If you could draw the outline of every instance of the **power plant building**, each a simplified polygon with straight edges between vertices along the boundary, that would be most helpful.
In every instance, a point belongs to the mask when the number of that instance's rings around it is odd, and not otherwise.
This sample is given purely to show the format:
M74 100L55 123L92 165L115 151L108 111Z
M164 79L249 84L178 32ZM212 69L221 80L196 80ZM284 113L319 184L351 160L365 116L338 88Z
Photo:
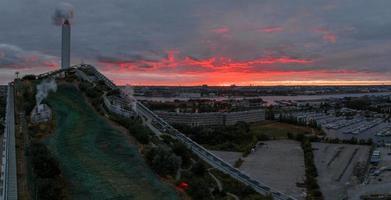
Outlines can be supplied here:
M51 110L48 105L44 104L40 104L36 106L35 106L31 113L31 122L33 123L37 123L46 122L50 120L52 115L52 114Z

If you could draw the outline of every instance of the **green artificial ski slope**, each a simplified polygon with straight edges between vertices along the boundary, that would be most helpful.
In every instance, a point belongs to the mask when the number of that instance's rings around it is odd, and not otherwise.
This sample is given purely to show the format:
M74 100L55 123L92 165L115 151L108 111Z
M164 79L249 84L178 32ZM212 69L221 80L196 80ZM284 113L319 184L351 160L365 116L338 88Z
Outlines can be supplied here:
M177 195L174 189L163 183L158 178L148 167L139 153L137 147L129 142L128 138L115 129L103 118L94 111L92 107L87 104L81 93L74 86L66 85L61 85L56 93L52 93L47 100L52 109L56 119L56 128L55 132L47 141L48 147L54 154L60 163L61 168L70 184L70 194L72 198L81 200L90 199L98 200L99 199L138 199L142 200L151 199L157 199L161 200L168 199L178 199Z

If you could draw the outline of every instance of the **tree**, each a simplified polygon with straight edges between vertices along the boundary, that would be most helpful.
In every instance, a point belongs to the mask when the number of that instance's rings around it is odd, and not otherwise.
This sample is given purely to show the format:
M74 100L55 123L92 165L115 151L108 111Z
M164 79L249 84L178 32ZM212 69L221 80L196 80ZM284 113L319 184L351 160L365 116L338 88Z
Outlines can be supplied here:
M30 74L23 76L23 78L21 79L26 80L36 80L36 76L32 74Z
M164 176L171 175L175 175L176 172L179 168L181 164L181 158L177 156L172 152L168 149L163 147L156 147L147 151L146 156L146 158L148 162L151 166L159 175Z
M128 130L140 143L144 144L148 144L150 139L150 136L149 129L143 126L140 120L129 120L128 123Z
M52 157L49 151L45 145L40 143L33 143L30 148L30 150L32 157L33 168L34 172L38 177L43 178L52 178L57 176L61 174L61 170L60 170L58 162Z
M172 148L173 152L177 155L181 157L182 161L182 165L185 166L189 166L191 163L191 156L190 152L185 145L179 142L175 142Z
M190 186L188 192L192 199L203 200L207 200L212 199L208 185L203 179L195 178L194 178L190 180Z
M198 176L204 176L206 172L206 168L204 164L201 162L199 161L193 165L191 169L192 173Z

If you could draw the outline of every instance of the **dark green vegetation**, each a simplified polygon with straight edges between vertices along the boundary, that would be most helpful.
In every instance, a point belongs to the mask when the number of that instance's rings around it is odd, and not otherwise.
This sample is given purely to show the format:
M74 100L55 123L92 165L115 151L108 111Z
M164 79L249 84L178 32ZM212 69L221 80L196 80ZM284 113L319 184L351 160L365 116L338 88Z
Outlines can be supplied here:
M148 163L152 168L155 171L161 176L166 176L164 177L170 176L174 177L181 164L181 158L173 153L170 148L165 148L162 146L157 147L151 148L146 150L145 156Z
M301 142L301 146L303 150L304 154L305 168L305 186L306 184L307 194L306 199L309 200L323 200L323 196L320 190L320 188L317 182L317 178L318 174L315 164L313 151L311 143L312 138L304 136L306 135L300 134L299 134L295 136L290 139L295 139Z
M55 94L49 95L48 102L52 108L56 118L56 131L47 141L48 146L58 160L60 167L69 183L69 192L72 199L177 199L175 191L159 181L157 176L150 170L139 153L136 145L131 144L129 137L117 130L87 104L81 92L71 85L61 85Z
M148 127L143 126L141 119L127 119L115 114L111 113L110 114L110 118L111 120L116 122L122 126L128 129L129 133L137 139L137 141L141 143L142 144L148 144L153 133L147 128Z
M270 200L274 199L270 196L262 196L257 193L250 187L244 185L221 172L216 170L211 171L211 173L215 175L221 182L223 186L223 191L228 191L238 196L240 199L245 200Z
M34 140L32 136L37 134L31 134L30 129L28 129L27 124L29 119L29 115L35 104L35 88L38 81L34 79L19 79L15 80L15 105L16 113L20 113L23 115L16 115L15 118L16 126L21 128L16 128L15 133L16 150L18 173L17 172L18 184L18 199L24 200L27 199L36 199L39 197L42 199L62 199L65 190L64 186L57 173L50 177L41 177L35 174L36 170L32 170L37 166L34 166L34 160L47 160L49 162L55 162L51 154L44 151L37 151L43 154L34 155L30 153L31 149L34 149L30 141ZM45 127L39 128L36 130L42 130L46 129ZM57 185L52 184L57 182ZM46 192L47 190L47 194L43 194Z
M16 85L16 89L18 92L16 98L16 103L22 108L26 115L29 115L31 111L34 107L36 105L35 98L36 88L36 84L40 82L36 81L29 81L23 80L25 81L18 81Z
M252 132L256 134L263 134L270 138L279 139L284 139L288 138L289 135L308 134L313 135L322 135L321 131L318 130L313 128L301 126L287 123L272 121L265 121L263 122L251 124L250 128L250 132Z
M249 187L233 179L229 176L212 168L212 167L205 163L189 151L185 146L169 136L163 136L163 144L160 144L151 150L147 150L146 155L147 162L150 163L151 167L164 176L172 176L176 169L181 168L181 177L175 182L180 183L184 182L188 184L188 187L185 192L194 200L223 200L232 199L228 193L233 194L244 200L268 200L271 198L262 196ZM222 191L220 191L216 182L211 175L212 173L222 184ZM178 160L182 161L179 165Z
M240 122L235 125L231 126L211 127L192 127L184 125L176 125L174 126L187 135L192 139L198 143L210 149L217 150L232 151L249 152L256 142L260 140L266 140L270 138L260 132L250 131L250 125L244 122Z
M28 152L28 156L30 160L31 165L34 176L32 181L34 185L34 188L32 188L34 195L34 199L49 200L55 200L66 199L66 184L64 179L62 176L59 164L44 144L38 143L31 143Z
M240 122L232 126L208 127L192 127L180 124L176 124L175 127L190 137L190 138L199 143L207 148L215 150L232 151L236 151L243 152L246 156L256 144L259 141L263 141L273 139L286 139L289 135L306 134L316 135L320 134L320 131L312 128L272 121L263 121L265 122L251 123Z

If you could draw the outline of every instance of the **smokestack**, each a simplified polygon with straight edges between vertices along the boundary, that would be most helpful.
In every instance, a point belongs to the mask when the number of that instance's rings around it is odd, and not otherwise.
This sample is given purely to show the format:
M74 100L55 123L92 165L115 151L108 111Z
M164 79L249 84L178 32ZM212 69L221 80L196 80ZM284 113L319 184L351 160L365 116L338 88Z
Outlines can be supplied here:
M62 38L61 63L61 69L66 69L70 67L70 46L71 32L71 28L70 24L68 20L65 20L63 24L62 25Z
M71 29L71 22L74 15L74 10L73 6L67 3L60 3L55 10L54 14L52 17L53 22L55 25L62 26L62 39L61 60L61 69L66 69L70 67L70 51Z

